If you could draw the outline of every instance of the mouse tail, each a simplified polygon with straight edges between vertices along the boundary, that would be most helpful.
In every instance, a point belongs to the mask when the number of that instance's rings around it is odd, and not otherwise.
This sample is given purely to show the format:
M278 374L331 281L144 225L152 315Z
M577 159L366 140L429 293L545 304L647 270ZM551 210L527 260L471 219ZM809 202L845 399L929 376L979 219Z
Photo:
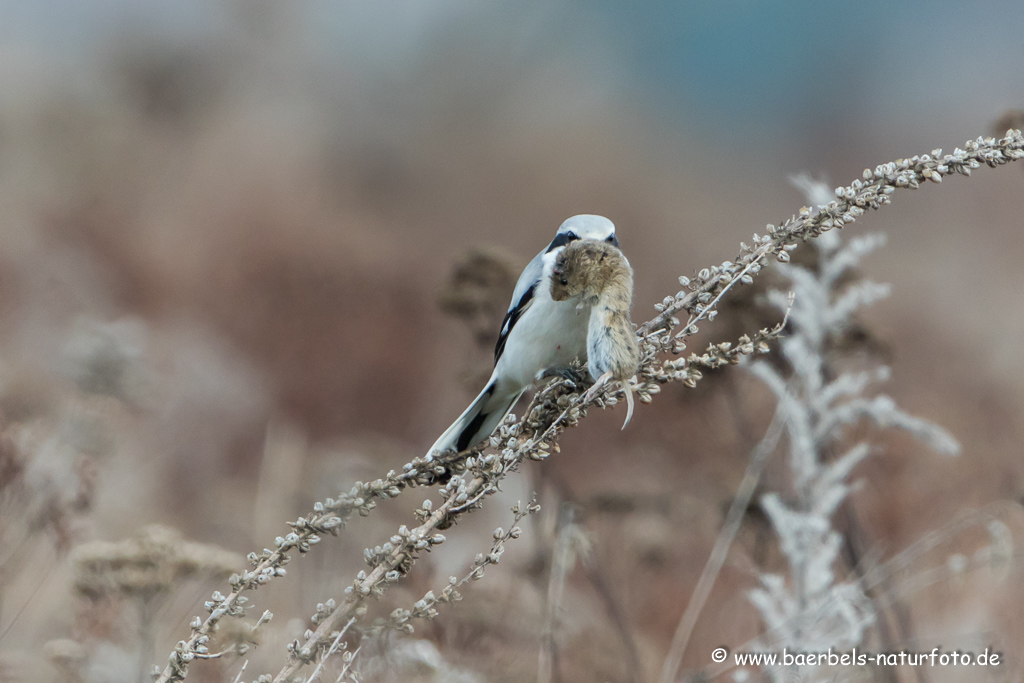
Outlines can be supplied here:
M627 412L625 420L621 429L624 430L631 420L634 410L634 404L633 389L628 380L623 380L622 384L625 395L627 406Z

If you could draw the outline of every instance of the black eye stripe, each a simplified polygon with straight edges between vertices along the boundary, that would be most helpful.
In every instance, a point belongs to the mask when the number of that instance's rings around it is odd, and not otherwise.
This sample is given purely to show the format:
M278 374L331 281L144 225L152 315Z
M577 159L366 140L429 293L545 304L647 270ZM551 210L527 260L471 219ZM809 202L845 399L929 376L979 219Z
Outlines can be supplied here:
M557 234L546 250L546 253L580 239L580 238L574 231L570 231ZM614 233L604 240L604 241L618 247L619 243L616 235Z
M557 234L550 244L546 251L546 252L550 252L553 250L566 245L573 241L580 239L575 233L571 232L563 233Z

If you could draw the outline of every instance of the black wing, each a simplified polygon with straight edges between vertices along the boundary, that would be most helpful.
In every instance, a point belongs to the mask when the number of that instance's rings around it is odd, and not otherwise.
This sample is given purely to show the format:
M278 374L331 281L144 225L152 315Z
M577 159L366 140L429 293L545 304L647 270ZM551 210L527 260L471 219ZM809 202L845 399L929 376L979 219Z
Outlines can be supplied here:
M514 307L508 311L502 323L501 332L495 347L495 356L494 363L496 365L504 350L508 336L520 317L526 310L532 302L534 295L536 284L529 287Z

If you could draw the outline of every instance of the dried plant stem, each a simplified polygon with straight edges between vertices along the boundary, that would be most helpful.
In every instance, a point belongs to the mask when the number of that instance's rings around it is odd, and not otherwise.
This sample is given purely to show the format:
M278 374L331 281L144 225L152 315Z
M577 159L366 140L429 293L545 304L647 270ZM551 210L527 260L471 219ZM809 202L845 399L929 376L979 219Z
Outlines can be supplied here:
M153 626L153 616L156 606L152 603L158 599L143 597L139 604L139 651L137 661L137 669L136 680L144 682L147 678L147 672L150 668L150 664L154 651Z
M585 570L590 581L604 604L613 625L619 634L626 652L628 669L627 673L629 683L643 683L643 669L639 652L635 639L629 628L627 617L618 600L612 587L612 582L606 577L602 566L591 553L581 559L581 564Z
M57 562L51 562L46 572L29 595L15 613L11 620L0 633L0 643L4 639L32 603L44 586L50 585L50 579L56 568L59 566Z
M875 588L890 579L907 573L916 561L930 552L940 547L965 531L1000 520L1002 514L1020 513L1024 506L1017 502L1005 501L998 501L978 510L973 510L963 513L950 523L926 534L883 564L866 570L861 580L866 589Z
M769 456L775 451L783 431L784 420L777 410L765 435L754 451L719 534L688 604L681 618L675 633L659 679L660 683L674 683L689 641L700 614L709 596L742 522Z
M399 608L393 611L387 620L378 620L368 629L364 630L364 635L378 633L388 629L410 633L414 632L411 620L415 618L434 619L439 613L436 608L443 604L451 604L461 600L462 596L458 589L470 581L482 579L485 574L487 567L498 564L508 541L521 537L522 530L519 524L523 518L539 511L540 507L534 499L524 507L519 501L512 507L513 519L510 528L506 531L499 527L492 535L493 541L489 550L485 553L479 553L466 574L460 579L453 576L449 578L448 583L436 594L432 590L427 592L424 597L416 602L411 610ZM329 602L333 611L333 600Z
M994 167L1024 158L1024 138L1020 130L1009 130L1003 139L981 138L965 143L965 148L943 156L941 148L909 159L900 159L863 171L862 178L836 190L837 199L815 211L807 207L778 226L767 225L768 235L755 235L753 248L741 243L741 252L735 262L726 262L720 267L705 269L690 286L691 292L665 298L660 315L640 327L639 332L644 335L675 326L672 316L683 310L699 317L707 307L706 303L745 275L755 275L768 256L773 255L783 261L789 261L787 252L796 247L794 239L809 240L828 230L854 222L868 208L876 209L891 202L889 197L897 188L917 189L928 180L939 184L943 177L956 173L967 176L983 164Z
M314 683L317 679L324 665L330 656L337 652L341 640L355 621L355 617L352 617L338 633L328 650L319 661L307 680L306 683Z
M620 637L628 661L625 673L628 677L629 683L643 683L643 669L637 644L629 625L629 621L614 587L614 582L608 577L606 564L597 557L597 548L589 547L587 552L578 559L587 579L602 602L612 625ZM569 485L562 477L552 476L550 470L536 469L530 473L539 475L542 481L546 481L565 504L578 505Z
M335 683L342 683L356 659L361 649L362 645L361 645L352 652L352 656L344 663L341 671ZM351 680L355 681L357 680L354 676Z
M365 579L356 582L354 590L350 592L348 597L330 616L322 622L309 638L299 647L293 649L291 660L273 679L275 683L282 683L288 680L306 664L315 660L321 643L329 642L329 635L346 619L351 623L355 618L360 607L379 582L383 581L385 574L410 557L404 547L396 548L389 561L379 565L368 574ZM424 537L433 532L446 517L453 505L455 499L451 499L437 509L424 524L412 530L411 536ZM467 488L475 496L481 494L485 482L481 479L474 479Z
M356 484L350 492L342 495L336 500L330 499L316 504L312 513L289 523L293 531L286 536L275 539L276 550L264 549L262 554L251 553L248 558L253 568L231 578L232 591L225 597L217 591L206 605L210 615L204 620L195 618L191 624L192 633L188 640L179 641L166 666L156 679L156 683L185 680L189 662L202 657L201 644L208 640L222 617L242 615L247 600L244 593L267 583L275 577L285 575L284 566L290 561L292 552L306 553L326 534L336 535L354 513L365 516L374 508L376 500L394 497L407 487L430 483L434 475L423 471L423 465L435 465L448 464L445 460L424 458L415 460L404 468L402 473L389 472L386 479Z
M483 473L465 485L455 476L446 486L446 490L456 495L449 495L446 501L430 514L423 523L405 534L406 542L398 545L375 567L346 590L346 597L334 611L324 617L315 631L302 643L291 647L291 658L273 680L277 683L289 681L305 665L317 659L336 628L345 620L351 621L365 613L364 601L370 596L382 594L388 583L395 581L410 568L420 550L428 549L443 542L443 537L433 533L442 525L450 522L459 515L479 506L482 499L498 490L497 482L526 457L526 453L504 462L494 471Z
M752 340L746 337L734 348L727 344L709 347L705 354L658 364L655 359L662 353L679 353L685 346L682 340L696 332L696 321L713 317L719 296L737 282L746 283L761 270L770 255L784 262L800 240L809 240L830 229L850 224L868 208L876 209L890 202L889 195L899 188L916 189L926 180L938 182L951 173L966 175L983 164L993 167L1024 158L1024 138L1020 131L1009 131L1002 140L979 138L943 157L939 151L866 169L863 178L837 190L837 200L814 212L807 208L777 227L769 225L766 236L755 235L753 248L743 243L737 260L701 270L693 281L683 279L690 291L667 297L658 305L659 315L639 327L645 359L635 387L641 402L649 402L663 383L679 380L691 386L701 377L699 367L715 367L738 362L739 356L761 348L779 332L764 330ZM390 473L382 480L357 484L348 495L316 505L313 514L290 523L293 532L277 540L275 549L249 555L254 568L232 578L232 592L225 596L215 593L208 605L210 615L204 620L194 619L190 638L179 642L156 683L185 680L189 663L202 655L200 648L223 616L241 615L246 598L242 594L281 576L293 551L306 552L326 533L335 534L352 514L368 515L378 500L398 496L406 487L433 484L438 477L469 462L464 455L441 460L428 456L411 461L401 474ZM584 416L586 405L604 405L604 399L622 389L609 389L588 402L571 405L565 382L555 382L537 392L524 420L505 429L494 444L505 443L500 461L513 464L498 477L498 481L527 457L541 460L557 447L558 433ZM411 557L397 548L390 561L377 566L369 576L353 584L361 595L349 598L339 609L341 616L320 623L337 625L350 617L388 572L384 566L397 566ZM301 647L275 680L282 682L317 656L324 633L335 630L330 625ZM433 531L443 519L468 509L449 500L416 531ZM476 476L464 490L475 503L496 486L495 479ZM685 309L693 320L673 338L672 332L680 323L674 316Z
M541 645L538 656L538 683L551 683L557 671L557 642L555 636L557 629L558 613L561 607L566 578L575 560L575 536L580 533L574 522L575 513L571 505L564 505L559 512L561 519L552 551L552 555L547 595L544 625L541 637Z

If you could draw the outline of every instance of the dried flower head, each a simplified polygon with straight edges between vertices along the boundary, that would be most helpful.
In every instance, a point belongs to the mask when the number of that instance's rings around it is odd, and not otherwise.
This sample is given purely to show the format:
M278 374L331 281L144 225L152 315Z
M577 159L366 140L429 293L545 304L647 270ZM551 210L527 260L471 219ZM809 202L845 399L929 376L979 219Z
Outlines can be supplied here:
M133 537L117 542L96 541L77 546L72 555L75 568L75 590L87 598L114 596L147 598L168 592L182 581L193 578L213 578L226 579L243 561L239 555L216 546L185 541L177 531L160 525L151 525L143 528Z

